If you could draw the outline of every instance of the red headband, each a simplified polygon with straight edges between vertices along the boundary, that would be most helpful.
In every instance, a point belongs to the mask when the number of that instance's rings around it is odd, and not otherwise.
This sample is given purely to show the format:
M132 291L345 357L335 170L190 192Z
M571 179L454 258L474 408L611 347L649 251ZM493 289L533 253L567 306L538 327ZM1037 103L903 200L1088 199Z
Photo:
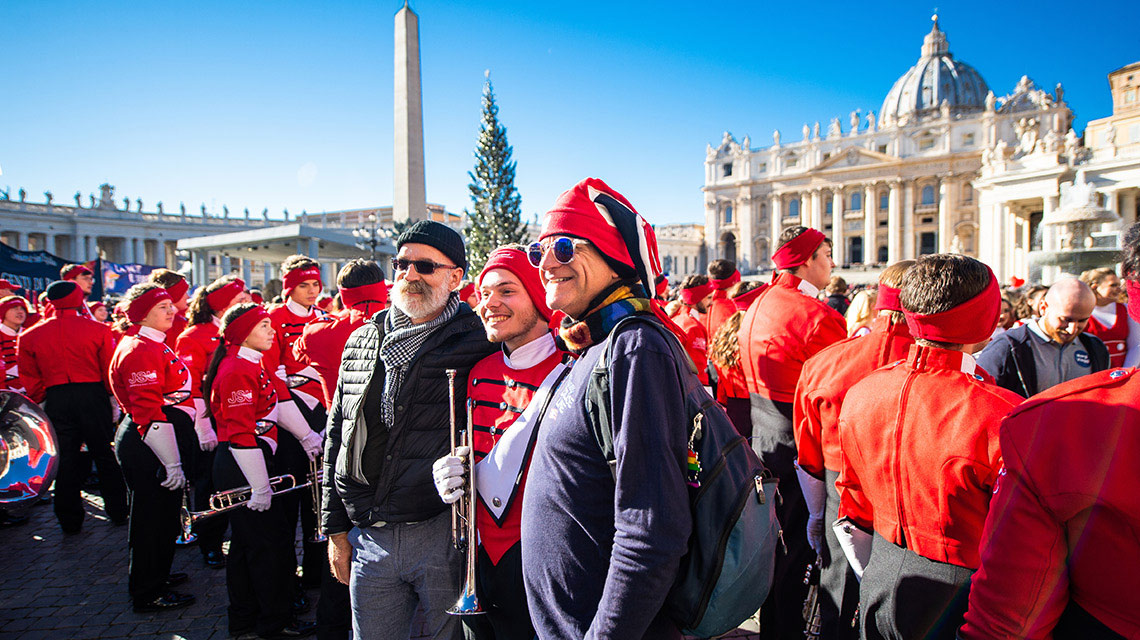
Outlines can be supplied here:
M182 298L186 294L189 289L189 284L184 278L165 288L172 300L176 302Z
M127 303L126 308L126 314L131 323L138 324L142 322L154 307L163 301L173 301L165 288L157 287L147 291L140 296Z
M6 279L0 279L0 289L15 290L21 288Z
M1140 322L1140 281L1129 279L1125 279L1125 286L1128 297L1128 315L1135 321Z
M83 265L75 265L65 271L62 275L62 280L71 280L81 275L88 274L93 275L93 272L87 267Z
M914 338L954 344L970 344L979 343L989 339L997 325L1001 307L1000 286L991 269L989 284L982 292L962 304L940 313L925 315L903 310L910 333Z
M340 296L345 307L354 307L359 304L366 303L374 303L382 305L386 304L388 299L387 290L383 282L377 282L372 284L348 288L343 287L339 289Z
M718 290L725 290L732 286L732 285L741 281L741 274L737 269L729 277L722 279L710 279L709 282L713 289Z
M212 310L218 313L222 312L234 298L245 290L245 283L240 279L236 279L212 292L206 294L206 300Z
M267 311L260 306L256 306L229 322L223 333L223 337L226 343L236 346L241 346L242 344L252 331L262 320L270 317Z
M709 295L713 291L714 287L710 282L706 284L700 285L680 290L680 298L683 303L687 305L692 306L699 302Z
M747 311L751 304L767 287L767 285L762 285L760 286L748 291L733 298L732 301L738 311Z
M802 233L789 241L772 254L772 260L777 269L793 269L804 264L811 259L817 248L826 240L826 236L816 229L808 228Z
M484 277L493 269L503 269L509 271L519 279L540 316L546 321L550 320L552 313L546 302L545 290L540 279L538 269L530 264L526 253L518 249L503 247L492 252L487 261L477 280L480 287Z
M283 289L282 296L287 299L292 289L303 282L310 280L316 280L320 291L321 284L321 275L319 267L315 266L312 266L301 269L296 269L286 272L283 277Z
M875 310L903 311L899 298L901 289L882 284L879 284L877 294Z

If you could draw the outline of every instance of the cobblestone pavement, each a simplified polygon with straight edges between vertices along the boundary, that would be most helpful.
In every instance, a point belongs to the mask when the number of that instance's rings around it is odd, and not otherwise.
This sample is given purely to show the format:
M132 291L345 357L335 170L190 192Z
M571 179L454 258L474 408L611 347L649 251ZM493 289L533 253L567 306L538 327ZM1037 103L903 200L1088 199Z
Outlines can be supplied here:
M205 568L196 545L178 548L171 571L188 573L191 580L175 589L194 594L198 600L189 607L165 613L134 614L127 593L127 528L113 526L103 513L98 495L84 493L87 515L81 534L63 536L49 503L32 507L28 524L0 530L0 640L82 639L105 638L153 638L175 640L215 640L228 638L225 613L227 602L224 571ZM741 629L725 638L752 639L758 635ZM422 623L418 620L412 629L422 633ZM309 591L310 599L316 601L317 591ZM427 637L415 634L413 640Z

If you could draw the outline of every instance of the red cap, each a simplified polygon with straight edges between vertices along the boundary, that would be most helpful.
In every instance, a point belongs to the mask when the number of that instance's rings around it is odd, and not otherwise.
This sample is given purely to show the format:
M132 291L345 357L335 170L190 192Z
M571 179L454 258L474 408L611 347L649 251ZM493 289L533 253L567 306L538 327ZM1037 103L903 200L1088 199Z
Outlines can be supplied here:
M480 286L485 275L494 269L504 269L514 274L522 284L536 308L540 316L548 322L551 318L552 312L545 301L545 291L540 278L538 269L531 265L525 252L516 248L502 247L492 251L477 280Z
M240 346L261 321L270 317L267 311L260 306L256 306L238 316L229 323L223 333L223 337L226 343L236 346Z
M0 300L0 319L1 321L8 310L18 307L26 309L24 299L15 295L9 295Z
M826 238L823 233L815 229L808 228L802 233L786 243L772 254L772 260L777 269L793 269L806 263Z
M131 323L138 324L142 322L154 307L163 301L173 301L170 295L166 289L159 287L147 291L140 296L130 301L126 305L126 314Z
M735 270L729 277L721 279L710 279L709 283L712 288L716 290L726 290L734 284L741 281L741 275L739 270Z
M476 284L473 282L469 282L458 291L458 295L461 301L466 301L472 294L476 293Z

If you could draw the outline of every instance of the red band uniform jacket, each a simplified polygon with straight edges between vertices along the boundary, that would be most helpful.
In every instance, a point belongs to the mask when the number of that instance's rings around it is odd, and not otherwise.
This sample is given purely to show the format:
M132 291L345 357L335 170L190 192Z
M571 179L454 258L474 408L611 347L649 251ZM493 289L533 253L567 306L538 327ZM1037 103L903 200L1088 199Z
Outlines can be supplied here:
M17 347L19 332L11 329L5 325L0 324L0 362L3 368L3 376L0 380L0 389L23 392L24 388L19 378L18 353Z
M322 317L326 314L314 306L305 314L305 309L290 299L283 304L272 309L269 313L276 335L273 347L265 353L263 363L275 386L279 400L284 402L297 397L311 412L319 405L323 408L327 408L320 375L312 365L301 362L295 357L293 346L309 323Z
M705 327L692 313L692 307L682 304L682 312L673 318L676 325L681 329L682 333L679 337L686 351L696 366L698 376L704 386L709 386L707 353L709 340L709 335Z
M218 333L219 321L215 317L209 322L199 323L185 328L177 340L175 351L187 366L190 376L192 397L197 400L203 398L202 383L210 361L216 348L222 344Z
M1137 471L1140 467L1140 374L1136 368L1101 371L1058 385L1025 402L1000 424L1000 440L1005 466L986 521L981 567L973 577L965 623L958 636L966 640L1001 638L1049 639L1070 601L1123 637L1140 638L1140 546L1136 543L1140 525L1140 494L1137 490ZM1069 637L1101 637L1080 627L1071 629Z
M18 339L18 365L21 379L30 398L37 402L44 402L46 388L62 384L103 382L109 393L108 369L114 349L112 334L108 326L81 315L74 309L58 310L50 317L33 327L21 333Z
M337 315L327 314L312 321L305 325L300 336L294 342L292 348L293 358L302 366L312 366L321 379L324 406L329 406L338 381L340 363L345 344L353 331L363 325L366 320L384 308L383 303L368 301L349 308Z
M257 448L259 438L267 443L272 451L276 451L277 435L277 394L269 376L262 367L262 353L249 348L228 345L226 356L220 364L211 389L210 408L217 426L219 442L228 442L231 448Z
M148 327L136 327L128 331L116 348L110 366L110 381L113 392L123 410L137 426L140 436L144 436L151 422L168 422L172 419L164 411L182 411L192 424L196 415L191 398L191 378L189 370L183 362L165 343L165 333Z

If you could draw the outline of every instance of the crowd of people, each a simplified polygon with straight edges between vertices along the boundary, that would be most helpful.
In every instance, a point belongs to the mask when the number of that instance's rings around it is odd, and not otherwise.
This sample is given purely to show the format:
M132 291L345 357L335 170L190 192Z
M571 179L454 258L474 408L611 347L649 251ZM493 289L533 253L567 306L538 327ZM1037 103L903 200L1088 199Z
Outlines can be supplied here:
M439 222L418 221L398 236L389 284L378 264L356 259L339 271L335 296L322 295L320 264L301 255L283 261L281 299L262 304L236 276L226 276L193 290L181 274L159 269L109 310L86 302L93 273L69 264L34 307L0 281L0 344L6 387L42 404L60 440L53 508L65 534L85 526L80 488L93 463L109 521L127 527L128 586L135 611L175 610L195 602L171 567L183 507L202 516L193 525L205 565L226 570L229 631L237 638L408 638L418 608L430 637L480 640L681 638L683 626L665 603L690 546L691 498L700 480L685 403L685 371L693 369L710 398L779 483L775 503L782 543L771 559L772 584L757 616L762 638L1120 638L1140 635L1140 606L1130 578L1139 566L1140 492L1133 491L1140 454L1140 225L1125 233L1121 273L1101 268L1043 285L1002 287L988 266L961 254L935 254L889 265L872 286L853 289L832 273L831 242L821 231L796 225L781 234L771 279L744 279L730 260L671 284L661 269L653 228L624 196L592 177L563 193L543 218L538 242L500 247L472 274L461 234ZM473 579L482 615L449 615L468 580ZM456 506L471 504L476 537L457 546ZM283 475L321 483L319 491L283 491ZM240 495L239 506L220 513L210 497ZM299 618L312 607L306 592L318 591L315 623ZM811 566L819 566L818 585L803 579ZM453 442L455 429L470 431L467 444Z

